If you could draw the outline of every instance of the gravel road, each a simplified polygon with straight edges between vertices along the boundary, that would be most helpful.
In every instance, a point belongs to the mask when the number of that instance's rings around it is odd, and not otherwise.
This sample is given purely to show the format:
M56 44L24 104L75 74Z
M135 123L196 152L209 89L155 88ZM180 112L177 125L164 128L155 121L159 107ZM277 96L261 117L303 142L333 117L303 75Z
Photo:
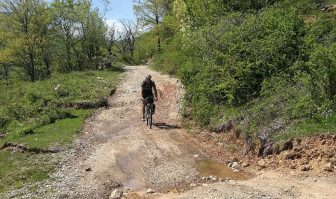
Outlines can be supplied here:
M114 95L109 98L109 108L100 109L87 121L80 134L75 140L72 148L68 150L55 155L60 161L59 169L46 181L36 185L34 190L26 188L9 193L5 198L91 198L113 198L112 192L119 194L123 191L123 198L133 199L138 198L159 198L163 199L178 198L184 199L195 198L203 199L208 198L242 198L259 198L263 199L274 198L329 198L336 198L336 182L335 178L312 177L300 178L274 171L269 171L262 173L257 173L256 177L243 181L228 180L221 182L203 182L199 181L194 155L199 154L201 158L207 156L195 143L194 137L181 128L179 115L182 87L178 80L151 70L146 66L126 67L126 75L121 81ZM140 85L146 74L151 74L158 88L159 99L154 118L155 126L150 130L141 119Z

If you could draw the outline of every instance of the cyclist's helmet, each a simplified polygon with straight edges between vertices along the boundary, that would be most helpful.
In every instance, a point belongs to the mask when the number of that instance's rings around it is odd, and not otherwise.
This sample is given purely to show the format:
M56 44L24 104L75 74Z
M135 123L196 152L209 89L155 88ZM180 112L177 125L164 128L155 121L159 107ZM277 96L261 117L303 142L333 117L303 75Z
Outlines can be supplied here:
M152 77L149 73L146 77L146 80L151 80Z

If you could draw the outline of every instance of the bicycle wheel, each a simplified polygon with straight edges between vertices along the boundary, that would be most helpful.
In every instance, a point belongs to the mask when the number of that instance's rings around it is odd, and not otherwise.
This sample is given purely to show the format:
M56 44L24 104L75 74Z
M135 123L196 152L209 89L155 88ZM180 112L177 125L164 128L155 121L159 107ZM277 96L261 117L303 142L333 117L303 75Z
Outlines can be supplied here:
M150 125L149 124L148 110L148 105L146 105L145 108L145 114L146 122L146 126Z
M152 106L149 111L149 124L151 130L152 128L152 114L153 116L152 111Z

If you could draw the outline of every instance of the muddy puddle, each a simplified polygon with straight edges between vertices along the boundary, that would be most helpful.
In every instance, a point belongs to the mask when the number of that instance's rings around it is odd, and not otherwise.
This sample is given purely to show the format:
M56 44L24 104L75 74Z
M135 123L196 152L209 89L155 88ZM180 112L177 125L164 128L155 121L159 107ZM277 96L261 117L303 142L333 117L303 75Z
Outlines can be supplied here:
M248 178L248 174L245 173L240 171L241 172L233 172L231 168L228 167L224 164L211 160L199 160L201 161L197 161L196 166L197 171L199 172L199 176L204 177L210 176L214 176L225 179L226 178L230 178L236 180L247 180Z

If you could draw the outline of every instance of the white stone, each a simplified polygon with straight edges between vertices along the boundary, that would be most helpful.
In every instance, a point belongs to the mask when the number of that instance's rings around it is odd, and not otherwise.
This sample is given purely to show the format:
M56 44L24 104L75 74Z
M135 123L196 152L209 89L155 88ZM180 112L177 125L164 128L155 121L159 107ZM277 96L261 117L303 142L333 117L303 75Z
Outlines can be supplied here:
M239 170L240 168L239 164L237 162L233 162L231 166L233 169Z
M59 84L53 89L56 91L60 88L61 84Z
M155 191L149 188L150 189L147 189L146 193L150 194L155 193Z
M123 193L122 192L120 189L116 189L112 191L110 195L109 199L120 199L121 198Z
M219 179L216 177L212 177L212 179L211 177L212 181L217 181Z

